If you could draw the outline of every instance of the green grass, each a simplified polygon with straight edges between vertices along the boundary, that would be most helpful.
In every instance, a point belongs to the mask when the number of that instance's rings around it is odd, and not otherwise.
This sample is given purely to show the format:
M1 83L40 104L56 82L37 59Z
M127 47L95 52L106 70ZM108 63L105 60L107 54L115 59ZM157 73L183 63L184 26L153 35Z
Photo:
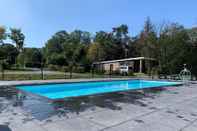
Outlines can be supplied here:
M41 80L42 78L41 74L27 73L17 73L13 72L8 74L5 73L4 78L4 80ZM94 74L94 77L92 77L92 74L90 73L73 73L72 75L72 79L84 78L107 78L111 77L116 78L127 78L132 76L128 76L112 75L113 76L106 75ZM55 73L53 74L45 74L44 77L45 80L54 79L70 79L70 73L66 73L66 76L65 73L59 73L55 74ZM2 77L0 73L0 80L2 80Z
M38 69L38 71L26 70L5 70L4 74L4 80L41 80L42 78L41 73ZM98 74L94 74L94 76L93 77L91 73L72 73L72 79L76 79L81 78L81 79L86 78L110 78L108 77L117 78L126 78L130 77L141 76L145 74L137 74L134 76L129 76L113 75L109 76L111 75ZM54 79L70 79L70 73L68 72L65 74L64 72L56 71L45 71L44 74L44 78L45 80ZM0 80L2 80L2 75L0 71Z

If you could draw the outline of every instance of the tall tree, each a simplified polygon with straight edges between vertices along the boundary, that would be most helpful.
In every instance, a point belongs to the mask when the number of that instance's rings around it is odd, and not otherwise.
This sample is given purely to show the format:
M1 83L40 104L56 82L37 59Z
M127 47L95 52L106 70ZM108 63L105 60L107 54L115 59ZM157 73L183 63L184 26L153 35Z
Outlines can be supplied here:
M3 42L6 38L7 37L6 33L6 29L4 27L0 26L0 44L4 44L4 42Z
M115 44L120 48L118 48L120 52L119 52L122 58L128 57L128 46L130 38L129 39L128 32L128 26L123 24L124 25L121 25L118 27L113 28L113 34L115 39L114 43L115 41Z
M35 67L39 68L42 62L42 53L41 49L37 48L25 48L24 57L25 55L25 62L27 63L25 63L27 67Z
M146 21L145 20L144 28L140 34L139 36L138 43L137 47L140 52L139 51L140 56L147 57L151 57L155 58L157 55L157 51L156 53L157 49L156 50L157 46L157 34L155 30L155 26L152 23L149 17L148 17Z
M22 32L21 29L14 28L10 28L11 34L9 36L11 40L15 43L17 50L21 53L18 55L18 59L17 60L21 59L19 60L21 61L18 61L21 66L23 66L23 68L25 68L25 64L24 51L23 53L24 49L23 51L24 47L24 44L25 36Z
M95 62L102 61L104 58L106 54L106 53L101 44L97 43L92 43L89 48L87 53L87 57L91 62Z
M184 63L188 63L189 57L188 57L190 50L189 38L188 34L184 28L184 27L176 23L171 23L173 24L168 25L165 27L160 35L159 40L159 53L158 57L160 68L162 72L163 73L168 74L179 73Z
M54 34L47 42L44 48L44 52L47 64L60 65L64 65L65 60L63 60L64 58L63 51L64 53L64 43L68 41L69 41L69 35L66 31L62 30L63 31L60 31Z
M100 60L107 60L118 59L120 56L118 52L116 51L119 50L119 46L118 48L117 44L114 43L115 40L113 35L110 31L110 33L102 31L98 31L100 32L97 32L95 37L94 39L94 43L97 43L96 47L97 46L101 49L98 49L105 53L104 55L100 55L99 61ZM101 54L103 54L102 52Z
M10 38L16 45L16 47L19 51L20 52L24 51L23 50L25 37L26 36L22 33L21 29L13 28L9 29L11 30Z
M76 31L71 32L69 38L70 36L70 42L72 42L74 44L90 44L91 40L90 33L85 31L78 30L74 30Z

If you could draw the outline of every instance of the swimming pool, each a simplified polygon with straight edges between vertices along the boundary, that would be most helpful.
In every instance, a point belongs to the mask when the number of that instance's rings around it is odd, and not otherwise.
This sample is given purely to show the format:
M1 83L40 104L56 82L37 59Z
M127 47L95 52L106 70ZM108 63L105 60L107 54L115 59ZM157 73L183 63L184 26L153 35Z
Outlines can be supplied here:
M77 97L91 95L106 93L117 92L132 90L142 89L151 88L162 87L179 85L182 83L178 82L158 81L140 80L122 80L118 81L110 81L84 82L72 83L54 84L38 85L18 86L16 88L22 91L30 93L49 98L54 100L57 99L68 98L73 97Z

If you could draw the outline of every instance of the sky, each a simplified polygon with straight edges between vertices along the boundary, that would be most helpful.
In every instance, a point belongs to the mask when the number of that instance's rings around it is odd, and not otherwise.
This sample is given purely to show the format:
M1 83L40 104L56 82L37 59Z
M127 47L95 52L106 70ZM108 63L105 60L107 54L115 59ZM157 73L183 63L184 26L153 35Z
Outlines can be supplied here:
M146 18L149 16L154 24L159 25L164 22L177 22L183 25L187 28L197 26L197 10L196 6L197 4L197 0L0 0L0 25L4 26L8 29L11 27L21 28L26 37L25 42L25 47L43 47L47 40L56 32L60 30L65 30L69 32L78 29L91 32L93 35L96 32L101 30L106 31L111 31L112 28L118 26L122 24L127 24L129 27L129 32L131 36L138 34L142 29Z

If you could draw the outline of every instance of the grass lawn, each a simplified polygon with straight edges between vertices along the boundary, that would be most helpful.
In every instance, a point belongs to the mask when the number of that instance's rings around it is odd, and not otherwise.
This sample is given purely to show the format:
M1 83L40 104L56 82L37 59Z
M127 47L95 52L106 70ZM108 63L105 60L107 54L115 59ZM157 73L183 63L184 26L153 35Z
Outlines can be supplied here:
M5 71L4 80L40 80L42 79L41 72L39 71L18 71L16 70L12 71L14 70L8 71L9 70ZM90 73L73 73L72 76L73 79L81 78L102 78L117 77L119 78L124 77L129 78L127 77L131 77L133 76L128 76L114 75L110 76L108 75L104 75L94 74L94 77L92 77L92 74ZM44 79L70 79L70 73L68 72L65 74L64 72L50 71L45 71L44 74ZM2 80L2 76L0 73L0 80Z

